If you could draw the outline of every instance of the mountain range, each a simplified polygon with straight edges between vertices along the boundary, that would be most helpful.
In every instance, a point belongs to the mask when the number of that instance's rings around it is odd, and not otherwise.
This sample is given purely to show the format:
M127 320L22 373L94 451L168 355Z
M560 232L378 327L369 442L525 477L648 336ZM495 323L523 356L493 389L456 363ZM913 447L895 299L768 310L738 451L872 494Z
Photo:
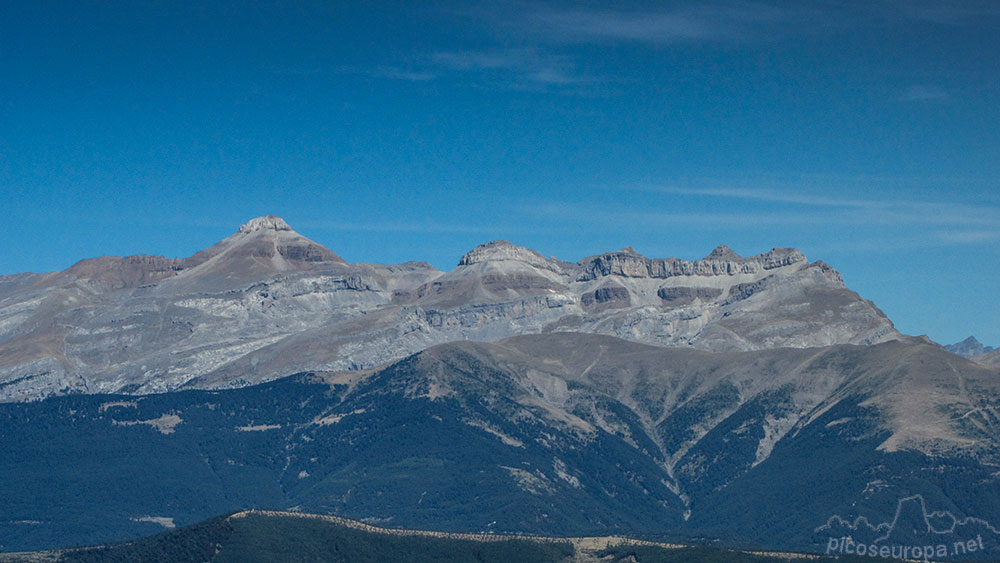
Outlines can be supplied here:
M811 263L796 249L776 249L744 259L723 245L701 260L649 259L628 248L567 263L504 241L487 242L464 255L453 270L443 273L423 262L386 265L347 262L330 250L296 233L281 219L272 215L251 220L228 238L185 259L143 255L86 259L63 271L44 274L30 273L0 276L0 401L30 400L67 393L147 393L189 388L230 388L260 382L301 371L363 369L378 366L441 343L464 340L493 341L520 334L568 331L602 334L650 344L713 351L745 351L784 347L802 348L840 344L876 344L901 336L878 307L846 288L839 273L821 261Z
M875 552L931 547L953 559L1000 559L1000 369L971 361L923 338L902 335L876 306L848 289L837 271L792 249L775 249L746 259L721 246L702 260L649 259L628 248L567 263L501 240L472 249L447 273L417 261L397 265L353 264L297 233L278 217L254 219L219 243L186 259L140 256L87 259L61 272L0 276L0 550L48 549L126 540L249 508L336 515L386 527L471 533L564 536L626 535L651 540L844 555L859 543Z

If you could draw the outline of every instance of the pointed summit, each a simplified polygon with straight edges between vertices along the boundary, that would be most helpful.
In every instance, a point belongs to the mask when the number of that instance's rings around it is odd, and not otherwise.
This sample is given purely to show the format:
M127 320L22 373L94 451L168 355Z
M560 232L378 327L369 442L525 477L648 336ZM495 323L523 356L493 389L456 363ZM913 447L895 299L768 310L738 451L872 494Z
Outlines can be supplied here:
M257 279L281 272L328 269L342 266L347 263L339 256L327 248L297 233L282 219L275 215L267 215L250 220L239 228L237 232L214 245L184 260L185 271L176 278L175 284L196 286L214 290L231 286L238 286L248 280Z
M281 218L272 214L255 218L240 227L238 233L249 233L268 230L279 231L292 231L292 228Z
M726 245L720 245L713 250L704 260L720 260L733 261L740 260L743 258Z

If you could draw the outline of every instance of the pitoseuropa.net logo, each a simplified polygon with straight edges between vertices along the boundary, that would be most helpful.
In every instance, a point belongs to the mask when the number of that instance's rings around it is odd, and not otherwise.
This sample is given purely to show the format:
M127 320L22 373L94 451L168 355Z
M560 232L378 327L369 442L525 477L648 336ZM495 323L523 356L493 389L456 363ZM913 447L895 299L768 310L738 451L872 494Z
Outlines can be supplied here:
M857 543L852 537L829 538L825 552L827 554L850 554L875 557L890 557L902 559L921 559L928 561L935 559L963 557L981 551L985 551L982 535L977 533L977 537L966 541L958 541L947 544L940 543L936 545L885 545Z
M988 559L993 555L1000 553L1000 532L986 520L972 517L958 518L948 511L928 511L925 501L920 494L898 500L896 512L891 522L872 524L866 517L859 517L851 521L836 515L830 517L825 524L815 529L816 539L824 543L823 550L830 555L855 555L875 557L888 557L927 561L949 559Z

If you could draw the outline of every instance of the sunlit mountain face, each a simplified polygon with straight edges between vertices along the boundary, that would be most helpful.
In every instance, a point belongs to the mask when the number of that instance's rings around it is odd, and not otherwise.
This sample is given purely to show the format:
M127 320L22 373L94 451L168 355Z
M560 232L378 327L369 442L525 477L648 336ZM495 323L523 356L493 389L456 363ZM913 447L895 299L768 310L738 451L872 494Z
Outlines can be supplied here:
M484 244L463 255L454 269L443 273L417 260L395 265L349 264L333 252L296 232L274 215L253 219L221 242L182 260L143 255L86 259L61 272L2 277L0 311L5 319L0 347L0 398L23 401L67 393L156 392L186 388L228 388L272 379L300 371L372 368L440 343L463 340L492 341L519 334L569 331L601 334L657 345L713 351L741 351L785 347L801 348L845 343L872 344L897 339L900 335L879 309L846 287L840 274L822 261L810 262L796 249L775 249L745 259L723 245L701 260L650 259L629 248L588 257L574 263L545 258L537 252L502 240Z

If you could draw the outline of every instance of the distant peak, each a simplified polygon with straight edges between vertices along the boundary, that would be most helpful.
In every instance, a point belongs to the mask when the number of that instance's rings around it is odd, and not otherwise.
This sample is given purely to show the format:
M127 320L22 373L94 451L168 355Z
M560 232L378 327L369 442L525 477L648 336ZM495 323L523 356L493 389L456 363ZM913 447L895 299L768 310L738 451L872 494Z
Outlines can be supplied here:
M705 259L708 260L729 260L734 261L743 259L727 245L720 245L713 250Z
M255 218L240 227L238 233L251 233L259 231L292 231L291 227L281 218L272 214Z
M970 336L962 341L957 343L945 346L946 349L953 353L969 358L986 354L995 351L993 347L983 345L975 336Z

